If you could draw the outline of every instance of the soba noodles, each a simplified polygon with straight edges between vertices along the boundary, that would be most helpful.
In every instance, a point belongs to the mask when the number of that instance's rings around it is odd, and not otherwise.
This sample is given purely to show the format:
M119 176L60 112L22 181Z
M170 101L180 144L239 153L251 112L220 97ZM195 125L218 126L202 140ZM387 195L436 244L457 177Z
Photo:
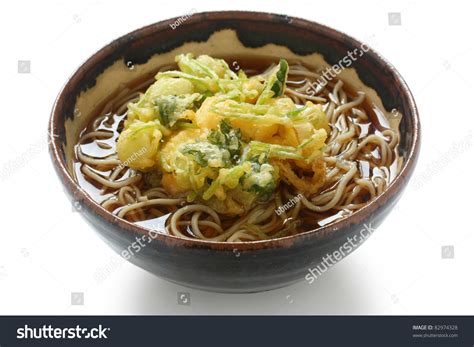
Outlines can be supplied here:
M78 182L102 206L119 217L157 231L182 237L231 242L251 241L277 238L311 230L348 215L382 193L397 173L401 164L397 151L399 140L398 125L389 122L369 102L363 92L353 90L340 79L334 79L321 86L319 72L296 61L288 63L283 59L277 64L265 60L241 65L240 71L233 71L224 60L203 56L196 58L188 54L176 57L178 67L168 66L161 68L155 78L131 85L112 96L81 135L76 148L75 172Z

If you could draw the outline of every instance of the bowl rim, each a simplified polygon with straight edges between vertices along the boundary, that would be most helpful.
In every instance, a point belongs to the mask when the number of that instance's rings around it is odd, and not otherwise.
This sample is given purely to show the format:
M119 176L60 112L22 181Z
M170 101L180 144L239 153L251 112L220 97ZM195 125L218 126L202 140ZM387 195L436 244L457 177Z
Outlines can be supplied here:
M357 220L364 220L366 216L370 215L382 205L403 189L415 166L420 148L421 130L418 109L410 89L398 71L382 56L368 45L369 49L365 54L369 55L393 74L401 89L400 92L407 100L411 115L413 126L412 144L408 151L401 169L394 179L382 193L362 207L349 215L336 220L324 226L294 235L266 240L235 242L213 241L178 237L170 234L156 233L151 242L163 242L169 245L191 248L199 248L223 250L235 252L272 248L288 247L299 240L323 234L325 238L341 229L347 228ZM74 199L81 202L102 219L111 224L133 233L137 236L149 235L150 229L135 224L118 217L105 209L91 198L87 192L77 183L67 169L67 165L61 154L62 150L59 137L55 134L56 122L64 121L64 115L59 112L60 104L64 102L66 90L80 81L80 71L89 69L103 56L113 53L117 45L126 38L132 36L136 39L146 35L151 31L158 31L181 17L175 17L150 24L125 34L114 40L98 50L80 65L67 80L59 92L54 102L48 126L49 149L52 161L58 175L62 182ZM282 18L287 19L287 24L316 32L321 32L330 37L338 37L346 42L351 42L360 46L362 42L345 33L322 24L302 18L267 12L239 11L206 11L193 13L187 20L211 19L215 21L220 21L231 18L253 21L260 21L281 22Z

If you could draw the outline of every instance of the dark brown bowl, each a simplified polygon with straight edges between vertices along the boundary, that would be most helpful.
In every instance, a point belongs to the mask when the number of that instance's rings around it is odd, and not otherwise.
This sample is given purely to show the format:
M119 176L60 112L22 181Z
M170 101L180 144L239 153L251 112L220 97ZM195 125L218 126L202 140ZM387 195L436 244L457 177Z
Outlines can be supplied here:
M342 33L322 25L302 19L267 13L230 11L199 13L180 20L176 18L153 24L128 34L112 42L89 58L72 76L61 91L53 107L49 128L51 137L50 150L55 169L66 191L76 204L80 204L83 217L113 249L120 253L140 237L147 234L148 230L119 218L107 211L91 199L73 178L71 167L74 145L88 120L87 116L103 99L117 88L140 75L153 72L158 66L171 62L175 54L186 51L217 56L265 55L275 57L298 58L310 63L322 58L331 65L339 61L348 51L361 46L361 42ZM209 290L225 292L253 292L282 287L304 279L308 274L308 269L317 266L325 255L339 249L352 236L359 233L366 223L375 229L393 208L407 184L416 164L420 145L420 126L415 102L406 84L394 67L378 54L370 49L346 71L342 78L354 84L365 84L364 89L387 110L397 109L402 113L400 154L405 159L400 173L384 193L353 214L316 230L268 241L229 243L186 239L160 234L131 258L131 262L167 280L184 285Z

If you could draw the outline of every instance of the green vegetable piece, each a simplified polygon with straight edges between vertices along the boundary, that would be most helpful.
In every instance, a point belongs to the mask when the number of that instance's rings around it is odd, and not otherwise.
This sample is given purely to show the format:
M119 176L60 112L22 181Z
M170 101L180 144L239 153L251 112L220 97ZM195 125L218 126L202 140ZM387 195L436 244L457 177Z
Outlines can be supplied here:
M275 144L271 144L258 141L251 141L248 146L244 150L244 158L248 158L251 159L257 156L265 155L269 158L302 160L305 159L303 155L299 153L299 149L294 147Z
M204 141L200 141L198 142L190 143L183 145L180 149L181 153L191 156L196 163L202 167L213 167L217 168L229 166L230 162L230 156L228 151L220 149L217 145Z
M194 94L188 95L173 96L175 95L160 96L154 99L154 103L160 117L161 123L168 127L172 127L178 121L181 114L188 109L194 109L194 104L201 96L197 93Z
M232 127L229 123L224 120L219 123L219 129L211 131L207 138L209 142L216 145L220 148L229 152L229 157L233 163L237 162L240 158L242 146L241 141L241 133L240 129L236 129Z
M279 63L270 73L266 81L264 90L259 97L257 101L257 105L264 104L268 100L272 98L278 97L284 94L288 71L289 69L288 63L285 59L280 59Z
M274 93L273 97L277 97L283 95L285 86L286 84L287 76L289 68L287 61L283 59L280 59L279 66L279 70L277 70L276 75L276 82L275 80L271 88L271 89Z

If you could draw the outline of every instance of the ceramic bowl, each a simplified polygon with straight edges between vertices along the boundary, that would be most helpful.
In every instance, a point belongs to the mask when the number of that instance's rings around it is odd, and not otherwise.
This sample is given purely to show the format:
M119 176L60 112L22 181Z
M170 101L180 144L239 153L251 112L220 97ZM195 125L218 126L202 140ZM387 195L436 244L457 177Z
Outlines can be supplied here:
M140 76L154 73L158 67L173 62L174 55L185 52L221 57L260 56L301 60L311 65L334 65L350 51L361 46L361 42L345 34L320 24L302 19L267 13L230 11L199 13L171 19L147 26L117 39L94 54L74 72L61 91L53 107L49 128L51 138L50 151L53 163L66 192L81 209L82 216L114 250L121 254L139 237L147 234L148 230L119 218L98 205L75 181L72 169L74 148L80 133L89 121L93 110L111 93ZM230 243L186 239L160 234L128 260L166 280L187 286L221 292L251 292L267 290L289 285L298 281L311 279L309 269L314 269L326 255L338 250L352 237L369 225L375 230L393 208L407 184L416 164L420 146L420 126L415 102L405 82L395 68L377 53L367 47L368 51L340 74L341 79L365 91L373 101L388 110L397 109L403 114L399 154L405 158L400 173L384 192L355 213L318 229L291 236L265 241Z

